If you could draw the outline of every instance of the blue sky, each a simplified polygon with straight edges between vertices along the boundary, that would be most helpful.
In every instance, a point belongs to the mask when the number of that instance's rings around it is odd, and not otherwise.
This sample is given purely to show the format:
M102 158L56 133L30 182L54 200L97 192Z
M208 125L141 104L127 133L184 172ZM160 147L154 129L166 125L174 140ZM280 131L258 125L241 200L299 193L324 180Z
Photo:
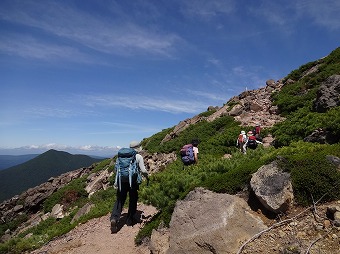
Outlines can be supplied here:
M117 147L127 146L131 140L140 140L204 111L210 106L221 106L232 97L247 89L257 89L264 86L267 79L278 80L303 64L324 57L340 45L340 0L257 1L249 0L152 0L117 1L109 0L0 0L0 154L17 154L38 153L52 148L75 153L111 155Z

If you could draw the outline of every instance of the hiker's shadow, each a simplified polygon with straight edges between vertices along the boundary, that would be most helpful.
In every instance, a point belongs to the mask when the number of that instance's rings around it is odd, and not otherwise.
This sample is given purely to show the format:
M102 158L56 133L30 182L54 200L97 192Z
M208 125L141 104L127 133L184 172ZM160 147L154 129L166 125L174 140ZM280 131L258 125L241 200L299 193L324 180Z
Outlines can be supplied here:
M116 231L113 233L116 233L122 229L125 225L130 226L134 226L134 225L142 222L144 218L145 219L148 218L144 216L142 211L137 210L135 215L132 221L133 222L128 222L127 219L128 214L126 213L122 213L121 217L118 222L116 226Z

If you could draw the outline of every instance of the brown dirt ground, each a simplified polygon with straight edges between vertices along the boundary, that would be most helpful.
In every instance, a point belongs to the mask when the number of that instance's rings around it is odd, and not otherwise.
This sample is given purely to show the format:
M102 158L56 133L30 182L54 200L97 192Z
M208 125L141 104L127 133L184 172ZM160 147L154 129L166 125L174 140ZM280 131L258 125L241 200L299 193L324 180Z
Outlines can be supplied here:
M38 250L31 252L31 254L92 254L96 253L105 254L146 254L150 252L146 245L136 246L135 247L134 240L140 228L148 220L158 212L154 207L138 203L137 212L141 214L141 222L131 226L120 224L119 230L116 234L111 234L109 217L110 219L110 213L102 217L93 219L84 224L78 226L68 233L58 238L51 241ZM124 221L127 211L123 210L122 218L121 221Z

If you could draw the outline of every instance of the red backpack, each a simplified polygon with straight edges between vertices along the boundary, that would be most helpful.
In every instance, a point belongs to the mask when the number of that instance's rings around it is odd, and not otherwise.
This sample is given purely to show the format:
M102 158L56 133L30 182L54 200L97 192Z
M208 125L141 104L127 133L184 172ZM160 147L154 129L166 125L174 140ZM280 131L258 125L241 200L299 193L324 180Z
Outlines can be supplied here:
M252 148L256 148L257 146L256 137L254 136L249 136L248 139L247 147Z
M240 143L244 143L245 142L244 138L244 134L239 134L238 141Z

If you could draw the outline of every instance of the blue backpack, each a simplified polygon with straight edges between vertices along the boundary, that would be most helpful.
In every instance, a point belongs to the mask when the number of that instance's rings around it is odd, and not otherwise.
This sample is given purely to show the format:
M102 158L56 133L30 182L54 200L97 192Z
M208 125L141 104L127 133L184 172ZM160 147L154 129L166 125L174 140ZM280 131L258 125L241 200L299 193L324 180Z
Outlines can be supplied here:
M180 151L182 161L184 164L185 165L189 165L195 163L195 159L193 149L193 145L191 144L187 144L182 147Z
M135 183L140 184L142 181L142 177L138 166L136 160L136 156L137 152L134 149L130 148L122 148L118 151L118 155L115 166L116 174L116 182L120 190L121 190L121 183L124 182L129 182L130 188Z

